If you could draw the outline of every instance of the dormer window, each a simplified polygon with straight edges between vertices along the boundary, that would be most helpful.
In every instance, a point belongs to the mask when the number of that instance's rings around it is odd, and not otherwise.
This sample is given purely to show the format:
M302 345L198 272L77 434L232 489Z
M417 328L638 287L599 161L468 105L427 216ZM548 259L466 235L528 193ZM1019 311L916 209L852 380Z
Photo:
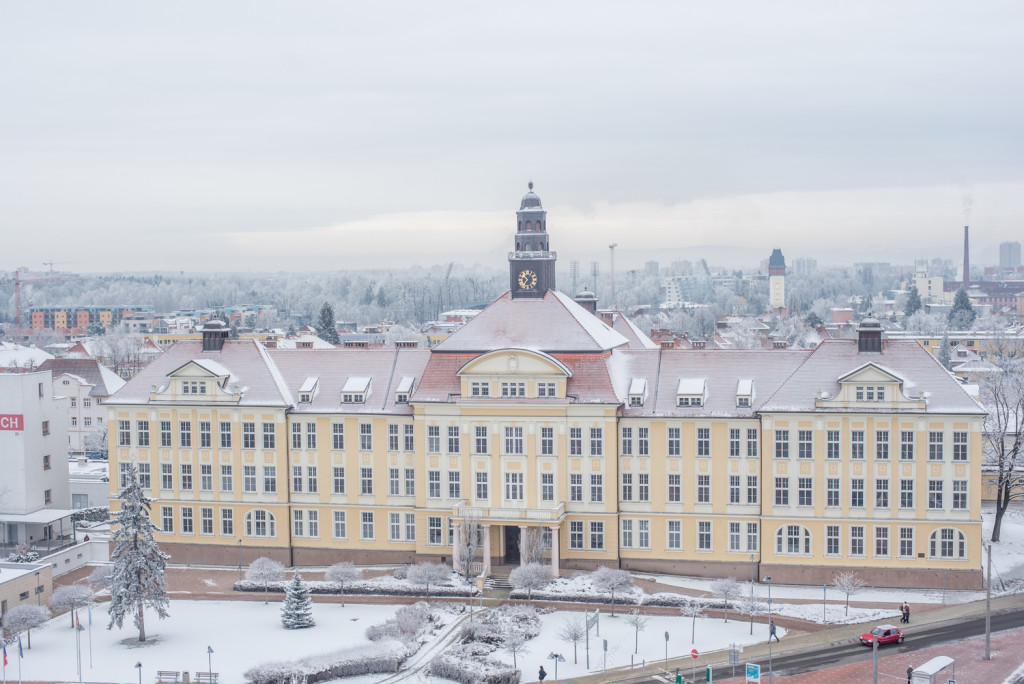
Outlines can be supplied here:
M705 404L706 383L704 378L681 378L677 388L677 406L682 407L701 407Z
M633 378L631 381L628 396L628 405L631 407L642 407L646 396L647 383L645 378Z
M304 382L299 389L299 399L300 403L311 403L316 394L318 383L318 377L314 376L310 376L305 378Z
M556 383L537 383L537 397L556 397Z
M736 393L736 406L742 408L749 408L752 402L754 387L753 379L741 379L738 383Z
M396 398L395 400L397 404L408 404L409 399L413 386L414 378L410 377L402 377L396 390Z
M365 403L365 398L369 394L371 378L363 376L356 376L348 378L342 389L342 403Z
M309 393L300 393L300 400L299 398L300 403L310 403L312 399L312 395Z
M490 383L486 382L472 382L470 386L471 394L472 397L489 397L490 395L489 391Z

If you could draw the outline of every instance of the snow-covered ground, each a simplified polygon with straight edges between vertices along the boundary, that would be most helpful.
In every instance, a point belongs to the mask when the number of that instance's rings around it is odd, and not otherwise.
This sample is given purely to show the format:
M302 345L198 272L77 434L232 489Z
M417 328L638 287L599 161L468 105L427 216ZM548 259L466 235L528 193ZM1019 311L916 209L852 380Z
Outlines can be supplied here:
M603 640L608 641L607 668L631 665L631 655L638 671L643 660L650 666L663 664L666 651L665 632L669 633L668 654L670 658L689 654L695 647L700 654L724 648L733 643L742 645L765 641L768 636L768 624L754 623L751 636L749 622L731 618L727 624L720 618L698 618L694 630L691 619L678 616L650 616L644 631L639 634L639 653L634 655L635 633L625 614L619 612L615 618L603 612L600 617L600 637L592 628L590 638L590 669L586 668L586 652L583 642L577 646L578 664L574 664L573 645L558 636L566 620L581 619L581 612L558 612L541 615L543 626L538 636L526 642L524 652L517 655L517 662L524 675L524 681L534 681L539 666L543 664L550 679L554 680L554 662L547 657L553 652L561 654L566 660L558 665L559 678L601 672L604 665ZM495 654L511 663L512 657L500 651ZM785 635L785 630L780 627L778 633L780 637Z
M93 667L89 668L89 630L81 631L82 677L85 682L138 682L137 661L142 663L143 682L154 682L156 670L188 670L191 674L208 669L207 646L212 647L212 670L221 674L220 681L230 684L244 683L243 671L265 661L291 659L366 643L365 629L392 616L398 606L386 605L350 604L343 608L336 604L313 603L313 610L317 625L311 629L287 630L280 623L280 604L244 601L215 602L174 600L170 606L170 618L161 621L147 610L146 623L148 642L138 645L136 628L127 620L123 629L108 631L105 605L94 606L92 631ZM32 650L25 649L21 675L25 680L69 682L77 681L76 638L67 615L61 615L32 633ZM17 648L8 647L7 681L17 678ZM84 628L87 622L83 611L81 618Z

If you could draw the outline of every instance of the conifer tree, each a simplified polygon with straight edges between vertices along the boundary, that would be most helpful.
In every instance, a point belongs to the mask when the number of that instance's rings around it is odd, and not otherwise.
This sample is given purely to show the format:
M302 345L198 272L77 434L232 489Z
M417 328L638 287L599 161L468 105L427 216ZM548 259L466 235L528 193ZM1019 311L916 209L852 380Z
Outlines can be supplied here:
M312 627L315 623L312 614L312 600L307 586L303 581L301 575L296 571L291 582L286 589L286 597L281 613L282 624L288 629L296 629Z
M904 312L905 316L909 317L921 310L922 304L920 294L916 286L912 286L909 292L907 300L904 307Z
M155 610L160 619L168 617L165 575L166 563L170 556L160 550L152 535L156 529L150 518L151 502L144 494L137 477L137 470L134 463L128 463L125 475L126 485L119 495L121 506L113 515L115 549L111 556L114 561L111 584L110 620L108 630L117 625L120 629L126 616L133 615L134 623L139 630L139 642L145 642L144 610L147 606Z
M333 308L328 302L324 302L314 325L318 336L322 339L332 344L338 344L340 340L335 326L336 322L335 314Z
M953 305L948 315L948 322L951 328L955 330L968 330L973 323L976 317L976 313L973 308L969 295L962 286L956 293Z

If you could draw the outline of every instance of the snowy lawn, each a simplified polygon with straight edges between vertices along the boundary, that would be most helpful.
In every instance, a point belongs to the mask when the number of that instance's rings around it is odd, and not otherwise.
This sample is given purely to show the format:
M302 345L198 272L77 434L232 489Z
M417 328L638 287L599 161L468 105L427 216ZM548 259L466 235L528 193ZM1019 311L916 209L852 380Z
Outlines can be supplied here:
M147 643L137 644L138 631L126 620L124 629L108 631L105 604L93 607L93 666L90 670L88 630L81 631L82 667L83 682L124 682L139 681L135 663L142 662L142 682L154 682L156 670L188 670L194 680L194 673L208 669L207 646L213 647L212 668L221 675L220 681L231 684L244 682L243 672L251 666L272 660L290 659L368 643L364 635L366 628L391 617L399 606L351 604L342 609L341 605L314 603L312 612L318 624L310 629L288 630L283 628L280 619L280 605L241 601L171 601L169 619L160 620L148 611L146 617ZM67 615L61 615L32 633L33 648L25 651L21 674L25 680L77 682L75 635ZM17 651L8 648L7 680L17 677ZM81 615L83 627L87 625L84 610Z
M590 629L590 669L586 667L586 651L583 641L577 646L578 664L574 664L573 645L560 637L559 633L566 619L582 619L582 612L558 612L541 615L542 629L538 636L526 642L524 651L517 655L517 662L524 675L523 681L535 681L538 668L543 663L550 679L554 680L554 664L547 656L552 652L561 653L566 660L558 665L559 678L602 672L603 662L602 639L608 640L607 667L629 666L631 655L638 668L645 658L649 666L663 666L665 655L665 632L669 632L668 651L669 658L686 655L695 647L701 654L715 650L727 649L731 643L748 644L766 640L768 636L768 624L754 623L752 636L749 623L731 618L727 624L720 618L700 618L696 620L695 641L691 642L692 620L681 616L650 616L645 630L639 633L639 653L634 655L635 630L627 621L628 612L618 613L614 619L602 610L600 618L600 638ZM494 654L511 663L512 657L500 651ZM778 633L782 638L787 631L779 626Z

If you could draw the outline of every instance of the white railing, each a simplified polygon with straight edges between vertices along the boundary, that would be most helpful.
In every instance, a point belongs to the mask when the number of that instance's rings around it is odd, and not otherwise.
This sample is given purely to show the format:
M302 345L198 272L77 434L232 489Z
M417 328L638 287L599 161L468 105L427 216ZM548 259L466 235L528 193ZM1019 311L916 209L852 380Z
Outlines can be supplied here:
M559 503L555 508L497 507L471 506L463 504L455 505L456 516L462 517L477 518L483 522L491 520L512 521L558 522L565 514L565 503Z

